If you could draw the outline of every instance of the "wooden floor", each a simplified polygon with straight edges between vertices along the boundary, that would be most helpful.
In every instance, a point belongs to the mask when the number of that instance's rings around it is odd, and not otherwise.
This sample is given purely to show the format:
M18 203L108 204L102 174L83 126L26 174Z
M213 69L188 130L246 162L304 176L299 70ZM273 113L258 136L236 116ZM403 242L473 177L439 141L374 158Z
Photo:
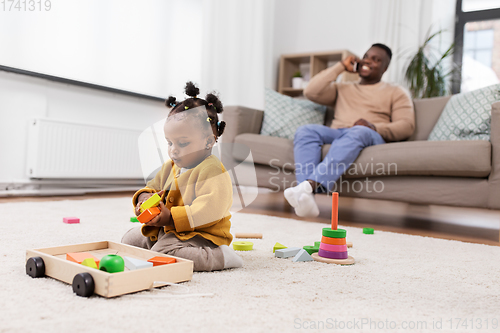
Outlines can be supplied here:
M404 203L395 202L341 197L339 201L339 224L344 226L363 227L369 227L379 230L469 242L499 246L500 211L483 209L440 206L411 205ZM290 206L285 201L281 192L275 193L260 190L255 200L240 212L292 218L329 224L331 217L331 196L317 195L316 199L321 212L318 217L305 219L297 217ZM0 198L0 203L22 201L77 200L96 198L131 197L133 192L92 194L83 196L22 197ZM239 202L239 197L235 196L234 201ZM260 230L254 232L266 232Z

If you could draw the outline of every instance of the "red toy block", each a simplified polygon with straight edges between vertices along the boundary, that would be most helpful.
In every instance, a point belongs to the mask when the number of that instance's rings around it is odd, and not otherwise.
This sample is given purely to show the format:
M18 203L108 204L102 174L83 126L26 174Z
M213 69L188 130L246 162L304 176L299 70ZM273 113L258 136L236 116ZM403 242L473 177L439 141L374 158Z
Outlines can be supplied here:
M167 257L156 256L148 260L148 262L152 262L153 264L153 266L157 266L167 264L175 263L176 261L176 259Z
M146 210L137 217L137 219L140 221L138 222L145 223L151 221L153 218L161 213L161 210L157 207L153 207L151 208Z
M94 259L94 260L98 268L99 266L99 259L98 259L91 254L87 252L79 252L75 253L67 253L66 256L66 260L67 260L81 264L82 264L83 260L90 258Z
M80 219L76 217L64 217L63 220L64 223L71 224L80 223Z

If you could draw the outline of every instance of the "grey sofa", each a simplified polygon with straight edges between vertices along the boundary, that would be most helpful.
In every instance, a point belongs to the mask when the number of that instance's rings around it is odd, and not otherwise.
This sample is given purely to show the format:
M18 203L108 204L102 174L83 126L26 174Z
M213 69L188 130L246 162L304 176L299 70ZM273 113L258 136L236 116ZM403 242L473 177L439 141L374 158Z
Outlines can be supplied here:
M438 119L449 97L440 97L428 99L414 100L416 120L416 129L414 134L408 141L392 143L365 148L351 167L337 184L337 189L342 196L400 201L411 203L479 207L500 209L500 102L494 103L492 108L491 141L427 141L428 136ZM264 111L238 106L225 107L224 118L227 124L226 130L221 139L222 144L236 147L222 154L224 165L237 164L246 159L250 151L255 167L258 186L280 191L296 184L294 173L293 141L287 139L260 135ZM239 185L252 185L256 180L241 175L238 179ZM334 111L329 110L325 118L325 126L330 124ZM323 145L324 156L330 145ZM247 146L249 151L240 147ZM382 165L386 166L383 174Z

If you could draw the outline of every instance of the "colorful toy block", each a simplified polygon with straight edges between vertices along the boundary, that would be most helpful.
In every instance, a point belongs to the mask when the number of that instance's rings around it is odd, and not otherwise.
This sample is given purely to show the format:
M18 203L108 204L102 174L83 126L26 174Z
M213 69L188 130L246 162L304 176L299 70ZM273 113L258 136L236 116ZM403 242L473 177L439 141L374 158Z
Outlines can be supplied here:
M151 262L146 261L129 257L124 256L123 258L125 263L125 268L126 266L129 270L133 270L146 268L153 267L154 264Z
M135 215L134 217L130 217L130 222L139 222L139 221Z
M303 248L309 255L310 253L310 255L319 251L319 247L311 246L303 246Z
M98 265L93 258L87 258L83 260L81 264L88 267L96 269L98 269Z
M233 247L234 250L241 251L251 251L253 248L253 244L252 242L244 241L237 241L232 243Z
M63 220L64 223L69 224L75 224L80 223L80 219L76 217L64 217Z
M176 262L176 259L174 258L157 256L148 260L148 262L154 263L153 264L153 266L157 266L162 265L174 263Z
M161 211L160 209L156 207L152 207L152 208L146 210L140 214L137 218L141 223L146 223L150 221L155 217L161 213Z
M141 204L140 209L140 211L141 213L151 208L156 206L160 203L161 199L161 197L157 194L155 193L149 198Z
M313 259L308 252L303 249L301 249L294 257L292 260L294 262L298 262L313 261Z
M294 257L302 249L298 247L291 247L289 248L283 249L279 249L275 251L275 257L282 258Z
M114 273L123 272L125 267L124 260L121 256L114 254L110 254L103 257L102 258L99 265L99 270L101 270L110 273Z
M283 249L287 248L287 247L277 242L274 246L273 248L273 252L274 254L276 250Z
M91 254L87 252L78 252L74 253L67 253L66 256L66 260L67 260L78 263L78 264L82 264L83 261L88 258L92 258L95 262L98 267L99 263L99 259L98 259Z
M251 238L262 239L263 237L262 233L235 233L235 238Z
M363 228L363 233L366 234L374 234L374 229L372 228Z

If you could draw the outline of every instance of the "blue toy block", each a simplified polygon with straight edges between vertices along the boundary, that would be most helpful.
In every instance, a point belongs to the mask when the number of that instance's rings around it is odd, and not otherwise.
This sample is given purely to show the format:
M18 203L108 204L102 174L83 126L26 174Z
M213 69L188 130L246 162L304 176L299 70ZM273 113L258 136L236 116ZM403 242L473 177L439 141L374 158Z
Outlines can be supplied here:
M303 249L301 249L295 256L292 260L294 262L311 261L313 261L313 259L309 253Z
M129 270L133 270L145 268L153 267L153 263L142 260L129 257L123 257L125 264L125 265Z
M298 247L291 247L289 248L276 250L275 252L275 256L279 258L284 258L293 257L302 249Z

